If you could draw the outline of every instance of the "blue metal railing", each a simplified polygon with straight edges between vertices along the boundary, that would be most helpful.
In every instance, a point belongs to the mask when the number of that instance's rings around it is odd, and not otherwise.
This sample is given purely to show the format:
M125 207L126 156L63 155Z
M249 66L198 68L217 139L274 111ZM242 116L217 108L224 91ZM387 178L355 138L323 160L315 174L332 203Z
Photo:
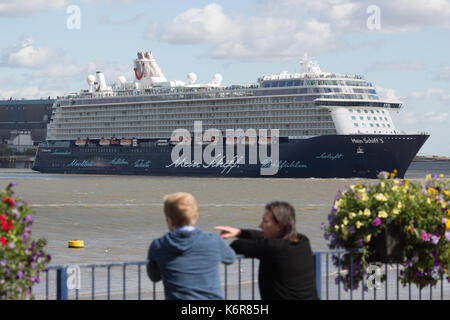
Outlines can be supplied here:
M152 282L147 278L146 269L147 261L135 261L122 263L79 265L80 274L75 276L81 277L81 287L69 289L72 276L67 273L68 266L50 266L44 274L44 281L34 287L33 290L37 299L56 299L60 300L75 299L100 299L104 300L117 299L133 299L137 300L146 299L164 299L164 291L162 282ZM445 279L440 279L435 287L430 286L425 289L418 289L410 283L405 286L400 285L399 274L401 266L397 264L381 266L386 277L380 289L369 289L366 284L367 274L359 285L360 289L353 289L353 276L350 277L350 290L344 290L343 285L337 280L348 271L342 270L341 265L336 266L330 262L333 256L340 258L346 251L314 252L315 274L315 279L318 296L323 300L348 300L383 299L388 300L435 299L445 300L450 298L450 285ZM238 256L237 262L231 265L224 265L221 271L223 295L225 299L249 300L260 299L259 290L256 290L257 279L255 277L255 271L260 262L256 259L251 259ZM351 269L354 267L351 259ZM425 290L429 293L424 295Z

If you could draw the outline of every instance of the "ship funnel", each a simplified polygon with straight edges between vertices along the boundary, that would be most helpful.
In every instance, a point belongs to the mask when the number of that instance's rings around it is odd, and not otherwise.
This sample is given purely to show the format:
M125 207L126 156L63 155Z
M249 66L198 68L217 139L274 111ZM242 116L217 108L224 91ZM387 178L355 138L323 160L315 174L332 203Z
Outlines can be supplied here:
M152 55L151 52L138 52L137 54L138 58L134 62L135 67L134 69L135 75L137 80L142 80L151 84L159 83L163 82L167 82L167 81Z

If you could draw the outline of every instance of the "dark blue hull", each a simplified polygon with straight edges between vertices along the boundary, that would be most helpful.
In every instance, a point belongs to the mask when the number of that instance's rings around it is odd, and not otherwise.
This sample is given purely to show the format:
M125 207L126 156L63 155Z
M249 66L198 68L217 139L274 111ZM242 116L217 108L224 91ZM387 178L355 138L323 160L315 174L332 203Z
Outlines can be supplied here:
M276 174L270 175L263 175L261 169L267 166L267 162L261 164L260 160L255 164L250 164L248 146L246 146L245 159L244 164L227 163L226 157L223 162L204 163L198 164L193 161L188 163L173 162L171 156L173 145L160 146L155 142L149 143L145 146L131 147L113 146L106 147L96 146L88 146L80 147L73 145L65 147L49 144L39 147L32 170L48 173L107 174L185 176L241 177L286 178L348 178L352 177L371 178L376 178L380 171L389 171L398 170L398 176L402 178L417 153L429 136L425 135L327 135L305 139L298 139L292 140L282 139L278 142L279 152L278 170Z

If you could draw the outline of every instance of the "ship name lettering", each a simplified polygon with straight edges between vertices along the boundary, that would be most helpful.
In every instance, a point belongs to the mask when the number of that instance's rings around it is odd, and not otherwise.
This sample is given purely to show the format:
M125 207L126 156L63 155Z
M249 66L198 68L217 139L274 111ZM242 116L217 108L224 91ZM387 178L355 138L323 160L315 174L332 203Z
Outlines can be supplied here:
M134 166L136 168L149 168L150 166L151 161L149 160L136 160Z
M114 158L111 162L112 165L125 165L130 164L125 159L119 158Z
M327 153L325 152L320 155L321 156L316 156L317 159L328 159L332 160L341 159L345 156L344 155L339 153L333 155L332 153Z
M84 160L81 162L78 161L78 160L74 160L67 166L70 167L92 167L93 165L92 163L86 160Z

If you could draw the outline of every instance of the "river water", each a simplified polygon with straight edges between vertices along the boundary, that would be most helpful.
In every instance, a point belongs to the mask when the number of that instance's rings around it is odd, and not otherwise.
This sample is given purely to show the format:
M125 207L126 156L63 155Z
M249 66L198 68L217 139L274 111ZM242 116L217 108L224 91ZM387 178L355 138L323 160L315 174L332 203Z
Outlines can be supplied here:
M373 182L373 180L351 179L292 179L210 178L127 176L43 174L26 169L0 169L0 188L5 188L11 181L18 184L14 189L16 194L31 205L36 213L32 230L33 239L44 237L48 240L47 250L52 256L51 265L72 264L115 263L129 261L142 261L146 259L146 253L151 240L162 235L168 231L162 209L162 199L165 194L181 191L190 192L197 198L200 208L198 227L207 232L214 232L213 227L217 225L228 225L246 228L257 228L260 222L265 204L273 200L287 201L295 207L297 215L297 230L309 237L313 250L327 250L327 244L323 237L323 232L320 228L321 223L326 221L336 193L351 184ZM414 162L408 171L405 178L414 179L424 178L427 173L443 174L450 178L450 162ZM85 243L85 249L68 249L68 241L82 239Z

